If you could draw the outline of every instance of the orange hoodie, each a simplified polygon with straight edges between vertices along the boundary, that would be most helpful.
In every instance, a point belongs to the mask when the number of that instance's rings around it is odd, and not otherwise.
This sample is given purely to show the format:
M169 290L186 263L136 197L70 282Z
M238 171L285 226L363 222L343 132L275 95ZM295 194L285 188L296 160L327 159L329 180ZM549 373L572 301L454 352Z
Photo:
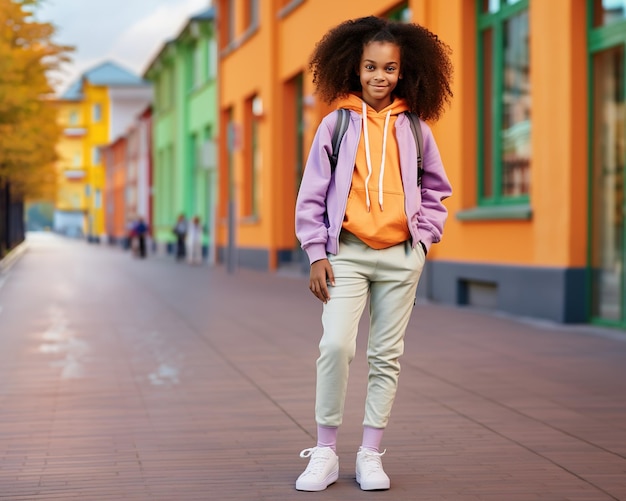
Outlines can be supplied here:
M399 162L398 146L395 136L395 122L399 114L409 109L404 100L396 98L389 106L378 112L364 102L358 95L351 94L338 103L338 108L346 108L362 115L367 114L367 119L362 121L363 131L358 146L353 176L342 227L374 249L384 249L411 239L405 210L405 200Z

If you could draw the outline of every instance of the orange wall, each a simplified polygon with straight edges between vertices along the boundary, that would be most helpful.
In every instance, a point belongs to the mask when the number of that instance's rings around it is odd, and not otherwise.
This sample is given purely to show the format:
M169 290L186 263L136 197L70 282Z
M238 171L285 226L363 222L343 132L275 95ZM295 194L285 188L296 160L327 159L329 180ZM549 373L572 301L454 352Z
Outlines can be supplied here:
M127 232L126 190L127 184L127 171L128 167L126 159L127 145L127 140L124 138L115 142L111 147L113 152L112 187L110 193L114 199L112 216L112 226L113 236L119 238L123 238Z
M441 120L433 128L454 192L446 204L451 212L442 244L434 246L428 258L453 261L546 266L584 266L586 253L587 110L585 16L585 0L530 0L532 127L531 137L532 155L531 193L532 219L527 221L460 221L455 216L456 212L476 207L477 149L476 110L476 33L474 0L415 0L410 2L414 22L425 25L451 47L454 67L453 102ZM362 0L357 3L332 0L317 0L302 3L283 19L278 18L274 2L260 2L260 27L251 37L220 60L220 109L232 107L235 121L243 125L245 100L256 93L262 98L264 109L259 131L262 152L260 218L242 222L237 231L237 246L269 249L270 253L294 247L293 210L296 183L292 163L293 147L284 144L292 138L283 128L293 110L284 84L300 72L304 72L304 95L310 99L314 92L307 62L315 44L329 28L346 19L372 14L381 14L396 5L396 1ZM304 153L305 157L319 121L329 108L317 100L305 108ZM234 153L235 193L242 192L243 152ZM226 150L222 147L220 199L226 201L228 193L225 180ZM218 245L225 245L228 239L223 202L218 231ZM222 119L221 134L225 139L225 123ZM277 264L273 256L270 266Z
M234 121L244 130L244 101L256 94L262 99L264 111L259 128L259 146L262 152L260 211L259 219L240 221L237 231L237 247L265 248L270 251L270 268L276 267L275 250L293 248L296 244L294 235L293 218L296 182L291 163L283 159L291 148L284 145L285 139L281 133L281 122L286 113L293 112L285 102L285 82L300 72L305 72L304 95L313 94L313 87L307 70L309 57L316 43L329 28L346 19L372 14L381 14L396 5L397 1L362 0L358 3L317 0L303 3L282 20L278 20L279 5L272 2L259 2L259 29L233 51L222 55L220 63L220 110L232 108ZM223 201L228 199L227 150L223 145L220 154L220 215L217 232L218 245L226 246L227 241L227 204ZM320 119L329 108L317 102L313 107L306 109L305 151L310 144ZM235 151L233 158L235 197L240 200L244 190L243 172L245 151ZM217 1L218 22L223 24L224 18L219 13L226 10L226 1ZM227 135L223 113L219 131L224 145ZM235 31L241 36L245 28L238 20ZM226 28L220 24L222 34ZM247 142L242 133L243 145Z
M425 9L435 21L427 24L453 48L455 71L454 99L451 109L435 130L446 168L454 187L454 194L447 204L451 212L442 245L435 246L432 257L454 261L543 266L584 266L586 253L587 191L587 109L585 17L585 0L530 0L530 39L532 118L532 172L530 200L533 213L531 221L459 221L453 216L458 210L469 209L476 206L476 143L478 136L475 129L476 63L474 25L467 21L474 19L474 2L470 0L457 0L451 12L464 12L462 17L444 15L442 3L430 2L431 10Z

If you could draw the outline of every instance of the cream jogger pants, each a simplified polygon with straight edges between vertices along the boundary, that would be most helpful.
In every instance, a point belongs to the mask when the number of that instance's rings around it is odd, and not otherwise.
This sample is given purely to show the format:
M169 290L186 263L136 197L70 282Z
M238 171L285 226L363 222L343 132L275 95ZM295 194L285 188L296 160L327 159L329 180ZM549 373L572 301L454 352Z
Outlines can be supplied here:
M342 421L349 369L349 365L355 356L358 325L369 294L370 302L370 324L367 354L369 369L367 395L365 407L364 425L376 428L386 428L396 391L400 367L399 360L404 348L404 336L414 303L416 288L425 260L425 253L419 244L412 248L409 242L380 250L372 249L353 235L343 230L337 255L329 255L335 278L335 286L329 286L330 300L324 305L322 314L323 334L319 347L321 356L317 359L316 423L325 426L339 426Z

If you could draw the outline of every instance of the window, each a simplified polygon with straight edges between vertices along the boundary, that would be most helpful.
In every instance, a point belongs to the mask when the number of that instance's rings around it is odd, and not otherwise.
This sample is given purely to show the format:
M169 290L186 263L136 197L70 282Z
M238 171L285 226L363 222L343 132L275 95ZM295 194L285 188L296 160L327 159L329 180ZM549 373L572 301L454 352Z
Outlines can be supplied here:
M217 77L217 48L215 39L211 38L207 43L208 47L207 46L208 67L207 74L208 80L215 80Z
M167 71L168 77L168 89L167 102L168 108L174 106L176 99L176 83L175 70L173 66L169 66Z
M403 1L398 5L390 10L384 17L394 21L407 22L411 21L412 14L410 9L408 5L408 1Z
M218 10L221 14L219 17L219 29L218 29L220 49L228 51L232 50L242 44L251 36L255 33L259 25L259 0L218 0Z
M168 83L168 72L165 68L160 75L159 84L159 93L158 97L160 106L159 106L161 110L167 110L168 106L167 105L167 98L169 90Z
M215 141L213 139L212 130L210 126L206 126L204 130L202 146L201 159L202 167L206 169L211 169L216 167L217 160L216 159L217 154Z
M588 264L590 291L590 315L594 322L622 327L626 325L626 306L624 266L626 262L626 248L624 238L626 227L624 213L626 186L625 174L626 170L626 0L587 0L589 14L587 35L590 66L590 170L589 231L589 251Z
M101 190L98 188L94 190L94 208L99 210L102 206L102 197Z
M235 23L236 19L236 9L235 0L226 0L228 4L227 25L227 29L226 33L227 37L226 43L229 44L235 40L236 36L236 27Z
M220 147L222 152L225 151L226 163L220 165L220 170L226 174L219 177L221 186L228 191L228 196L220 197L219 213L221 217L228 217L230 222L234 221L234 214L230 202L234 200L235 187L234 178L234 153L239 150L239 139L240 137L239 128L234 121L234 112L232 107L222 110L221 129L226 141L222 141ZM229 230L229 243L233 235Z
M92 110L92 114L93 122L97 123L101 121L102 117L102 113L101 104L97 103L95 105L94 103Z
M100 164L101 160L101 156L100 147L95 145L92 149L92 163L94 166Z
M204 54L203 47L199 41L195 43L194 50L194 61L195 73L194 86L199 87L202 82L206 80L205 75L205 65L203 64L204 58Z
M260 158L259 141L259 117L263 114L261 100L258 96L253 96L245 101L245 142L244 157L245 173L243 183L243 191L241 205L242 215L250 217L258 216L258 199L257 192L258 188L259 170L261 162Z
M245 0L245 6L243 10L244 18L244 23L245 31L249 31L258 27L258 0Z
M622 21L626 19L626 0L593 0L593 26L598 27L610 25Z
M528 0L480 0L478 17L478 45L479 63L478 80L479 120L478 129L480 134L478 151L479 179L479 205L497 205L528 202L530 183L531 153L530 148L531 118Z
M74 152L73 157L73 166L76 167L80 167L81 165L81 153L79 152Z
M76 110L72 110L70 113L69 118L69 124L73 126L77 125L78 123L78 114Z
M202 48L201 44L198 42L194 42L190 47L190 52L188 58L189 69L188 73L189 77L189 86L190 90L198 88L202 83L204 76L204 71Z
M171 108L174 102L174 95L175 91L174 84L174 70L171 65L163 66L159 81L160 92L158 98L161 104L161 110L166 111Z
M153 111L155 115L161 112L162 106L162 88L163 90L162 82L162 78L158 77L154 82L154 106Z

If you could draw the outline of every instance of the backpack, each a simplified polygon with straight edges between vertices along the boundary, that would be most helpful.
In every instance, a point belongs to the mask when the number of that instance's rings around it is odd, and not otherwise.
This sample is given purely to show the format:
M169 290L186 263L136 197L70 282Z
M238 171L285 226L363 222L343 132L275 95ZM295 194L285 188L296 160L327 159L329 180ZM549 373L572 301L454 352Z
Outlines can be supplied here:
M329 157L331 168L331 176L335 170L338 158L339 148L348 126L350 118L350 113L346 108L341 108L337 110L339 115L333 132L331 144L332 153ZM424 170L422 166L422 160L423 140L419 118L416 114L405 111L404 113L409 119L411 130L415 140L417 149L417 185L421 186Z

